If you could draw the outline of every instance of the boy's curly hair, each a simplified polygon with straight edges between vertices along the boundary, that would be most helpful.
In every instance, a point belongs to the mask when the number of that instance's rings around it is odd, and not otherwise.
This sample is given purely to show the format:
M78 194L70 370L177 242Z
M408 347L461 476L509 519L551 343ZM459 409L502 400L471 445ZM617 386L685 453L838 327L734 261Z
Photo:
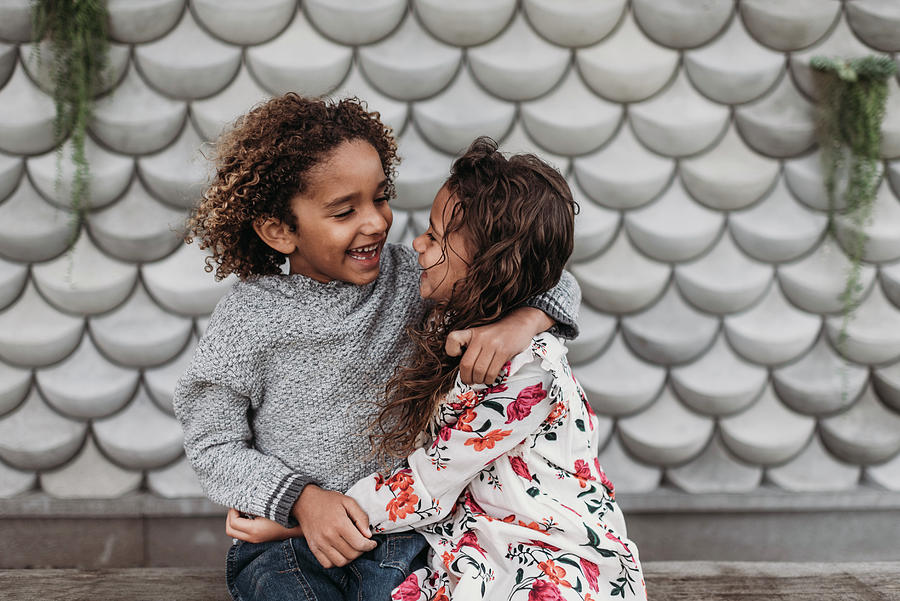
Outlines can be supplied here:
M379 112L369 112L364 102L356 98L333 100L302 97L294 93L288 93L263 103L239 118L217 141L212 159L217 172L188 220L186 240L189 244L197 237L201 249L209 249L213 255L206 260L206 272L214 271L217 281L233 273L243 279L250 275L278 274L286 256L264 243L253 229L254 221L261 218L275 218L294 228L297 224L290 205L290 200L308 187L308 172L344 141L363 140L371 144L378 153L388 182L385 194L392 198L395 194L394 183L397 147L390 128L381 122Z

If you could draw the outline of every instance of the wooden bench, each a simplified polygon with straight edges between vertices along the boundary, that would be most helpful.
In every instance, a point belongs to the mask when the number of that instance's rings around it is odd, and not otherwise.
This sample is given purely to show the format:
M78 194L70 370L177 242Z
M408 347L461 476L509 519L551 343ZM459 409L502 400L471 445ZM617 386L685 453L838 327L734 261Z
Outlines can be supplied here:
M649 598L654 601L900 601L900 562L848 563L799 563L705 562L649 562L644 566ZM227 601L231 598L225 589L224 575L220 569L198 568L122 568L102 570L44 569L0 570L0 598L19 601Z

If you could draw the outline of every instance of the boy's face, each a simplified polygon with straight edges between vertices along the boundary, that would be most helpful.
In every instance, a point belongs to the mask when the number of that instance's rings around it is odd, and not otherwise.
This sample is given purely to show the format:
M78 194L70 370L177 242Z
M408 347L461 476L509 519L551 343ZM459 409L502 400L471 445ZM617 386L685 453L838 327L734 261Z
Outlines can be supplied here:
M342 143L324 160L308 172L308 189L291 200L297 224L296 232L292 234L295 250L289 254L290 272L302 274L321 282L336 280L362 285L375 281L379 272L379 260L392 220L392 212L385 194L387 182L378 153L372 145L362 140L353 140Z
M445 300L449 298L454 284L466 275L470 258L462 233L457 230L445 236L445 226L451 215L456 201L451 195L449 190L445 184L438 192L434 200L430 215L429 228L413 241L413 246L419 255L418 261L423 270L420 275L420 295L424 298L435 300Z

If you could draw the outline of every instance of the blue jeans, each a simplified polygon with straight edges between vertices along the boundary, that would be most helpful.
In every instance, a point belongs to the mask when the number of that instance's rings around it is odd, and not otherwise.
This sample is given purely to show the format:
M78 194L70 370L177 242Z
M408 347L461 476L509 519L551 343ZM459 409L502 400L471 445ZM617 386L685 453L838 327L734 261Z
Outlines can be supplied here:
M391 593L412 571L424 566L427 554L427 541L415 531L391 534L378 534L373 537L379 544L375 549L362 555L345 567L323 568L308 547L304 537L256 544L239 541L232 545L228 553L226 577L229 590L235 601L389 601Z

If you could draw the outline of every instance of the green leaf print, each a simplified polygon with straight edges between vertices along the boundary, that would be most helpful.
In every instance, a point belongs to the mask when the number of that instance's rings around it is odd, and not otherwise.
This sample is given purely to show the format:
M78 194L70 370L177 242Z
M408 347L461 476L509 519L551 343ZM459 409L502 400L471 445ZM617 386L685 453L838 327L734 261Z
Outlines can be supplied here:
M493 410L501 414L501 415L505 415L505 411L503 405L495 401L491 400L485 400L480 404L485 407Z
M583 420L579 418L575 420L575 424L578 429L582 432L585 432L585 425Z

